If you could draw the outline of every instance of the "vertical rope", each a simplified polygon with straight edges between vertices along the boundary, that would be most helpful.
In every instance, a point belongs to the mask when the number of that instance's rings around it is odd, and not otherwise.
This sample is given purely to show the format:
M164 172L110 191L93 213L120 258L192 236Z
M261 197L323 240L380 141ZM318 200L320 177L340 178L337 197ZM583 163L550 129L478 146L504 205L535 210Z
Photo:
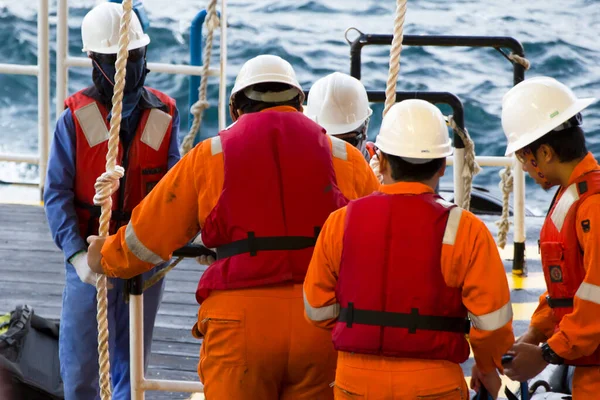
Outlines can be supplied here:
M475 159L475 146L466 128L464 129L458 126L451 115L449 118L449 123L454 133L458 135L462 140L465 146L465 161L462 172L463 182L464 199L460 207L468 211L470 207L473 177L479 173L481 169Z
M509 216L509 196L513 189L513 182L512 167L506 167L500 171L501 182L498 184L503 193L503 206L501 219L495 223L499 228L497 241L500 248L504 249L507 241L507 235L510 227Z
M394 30L392 43L390 53L389 71L386 89L386 97L383 115L384 117L394 104L396 99L396 91L397 81L400 69L400 57L402 49L403 33L403 28L407 7L407 0L396 0L397 5L394 23Z
M129 28L132 12L132 0L124 0L122 4L123 8L123 15L121 19L116 68L114 92L112 100L113 105L106 161L106 171L97 180L95 185L96 193L94 197L94 203L101 206L101 211L99 231L99 236L104 237L108 236L112 210L112 194L119 188L119 180L124 174L124 169L116 164L119 145L119 135L122 116L122 103L125 84L126 67L128 55L129 35ZM98 333L98 347L100 374L100 395L102 400L108 400L112 399L110 376L110 362L108 344L108 326L107 313L108 309L107 298L107 279L105 275L99 274L97 280L97 311Z
M210 0L207 9L206 23L207 27L207 33L204 54L203 67L201 81L199 89L199 100L191 106L191 112L194 117L190 130L182 142L180 150L183 155L187 154L193 147L194 141L200 129L204 111L209 108L210 105L207 100L207 85L213 46L213 42L214 30L219 26L219 22L216 10L217 0Z

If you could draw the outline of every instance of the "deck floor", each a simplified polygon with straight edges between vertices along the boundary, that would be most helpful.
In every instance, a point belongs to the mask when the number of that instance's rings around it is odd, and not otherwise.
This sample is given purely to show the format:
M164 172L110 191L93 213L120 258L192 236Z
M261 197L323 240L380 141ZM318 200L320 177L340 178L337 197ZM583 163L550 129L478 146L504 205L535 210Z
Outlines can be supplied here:
M0 313L4 313L23 303L31 305L37 314L46 318L58 319L61 311L61 300L64 283L64 267L63 256L51 239L43 208L38 206L9 204L0 204L0 282ZM196 285L204 269L192 260L184 260L167 276L165 292L156 323L152 351L147 375L158 379L197 380L196 366L201 342L191 336L190 329L196 319L198 307L195 298ZM531 246L527 250L529 276L525 278L515 278L510 274L512 263L510 249L502 253L512 292L515 335L521 335L525 331L540 294L545 291L537 247ZM542 218L528 218L527 223L528 246L536 243ZM181 393L147 392L146 399L186 399L191 395ZM495 236L497 230L494 222L498 217L482 217ZM470 375L473 358L462 364L466 377Z

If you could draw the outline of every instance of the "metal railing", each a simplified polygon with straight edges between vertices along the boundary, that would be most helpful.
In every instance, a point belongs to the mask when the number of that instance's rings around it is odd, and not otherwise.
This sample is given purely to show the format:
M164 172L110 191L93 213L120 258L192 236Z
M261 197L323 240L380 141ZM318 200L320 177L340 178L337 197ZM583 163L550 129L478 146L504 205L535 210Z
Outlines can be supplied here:
M46 175L49 141L50 109L50 73L49 50L49 7L48 0L39 0L39 4L37 16L37 65L0 64L0 74L28 75L37 77L38 89L37 95L38 115L38 155L27 154L7 153L0 153L0 162L20 162L32 164L39 166L39 183L40 195L42 192Z
M494 48L512 63L513 71L513 86L525 79L525 67L513 60L501 49L509 49L517 56L524 57L524 49L520 42L511 37L459 36L427 35L404 35L402 45L407 46L469 47ZM514 245L513 274L523 274L525 270L525 175L520 165L514 157L475 157L481 167L513 167L514 209L514 233L513 237ZM362 48L371 45L391 45L393 36L389 34L365 34L354 28L349 28L346 33L353 30L359 33L358 37L352 41L345 37L350 45L350 53L351 59L350 74L357 79L361 78L361 64ZM459 136L455 135L453 139L455 148L454 157L448 159L453 166L454 196L456 204L460 204L464 196L462 181L462 168L464 164L464 144ZM385 93L381 91L377 98L371 96L372 101L385 101Z

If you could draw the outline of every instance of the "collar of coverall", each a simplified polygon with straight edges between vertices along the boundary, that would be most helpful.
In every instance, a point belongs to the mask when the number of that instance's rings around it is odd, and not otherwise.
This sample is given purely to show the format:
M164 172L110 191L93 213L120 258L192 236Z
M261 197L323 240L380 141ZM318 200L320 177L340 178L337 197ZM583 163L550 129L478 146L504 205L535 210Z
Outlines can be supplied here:
M569 185L573 183L576 179L585 174L592 171L600 169L600 166L595 158L591 152L588 153L577 165L574 169L570 177L569 181Z
M416 195L426 193L434 193L433 189L427 185L417 182L398 182L393 184L387 185L380 185L379 192L387 194L412 194Z
M297 112L299 111L295 108L291 106L287 106L283 105L285 106L276 106L267 108L260 111L261 112L269 111L288 112Z

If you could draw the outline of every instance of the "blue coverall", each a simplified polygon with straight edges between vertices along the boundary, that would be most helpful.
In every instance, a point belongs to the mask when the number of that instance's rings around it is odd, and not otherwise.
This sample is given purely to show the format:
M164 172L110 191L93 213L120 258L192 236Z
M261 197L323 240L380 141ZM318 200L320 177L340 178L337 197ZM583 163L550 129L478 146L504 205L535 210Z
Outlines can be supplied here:
M67 108L58 119L50 154L44 193L45 210L54 242L65 253L66 283L64 288L59 341L59 356L66 400L86 400L99 399L98 379L99 375L97 343L96 288L81 281L74 268L68 261L71 257L87 248L86 239L80 235L74 204L74 173L81 174L86 171L75 171L76 131L71 111ZM113 286L108 292L109 351L114 400L130 399L129 327L129 307L124 301L124 280L109 279ZM146 365L150 352L154 324L164 288L164 279L144 292L144 350ZM134 137L141 111L138 105L128 119L123 121L119 139L126 147ZM168 164L169 170L181 157L178 148L179 115L175 109L172 127ZM159 270L160 266L144 275L146 280ZM89 178L95 181L95 176Z

